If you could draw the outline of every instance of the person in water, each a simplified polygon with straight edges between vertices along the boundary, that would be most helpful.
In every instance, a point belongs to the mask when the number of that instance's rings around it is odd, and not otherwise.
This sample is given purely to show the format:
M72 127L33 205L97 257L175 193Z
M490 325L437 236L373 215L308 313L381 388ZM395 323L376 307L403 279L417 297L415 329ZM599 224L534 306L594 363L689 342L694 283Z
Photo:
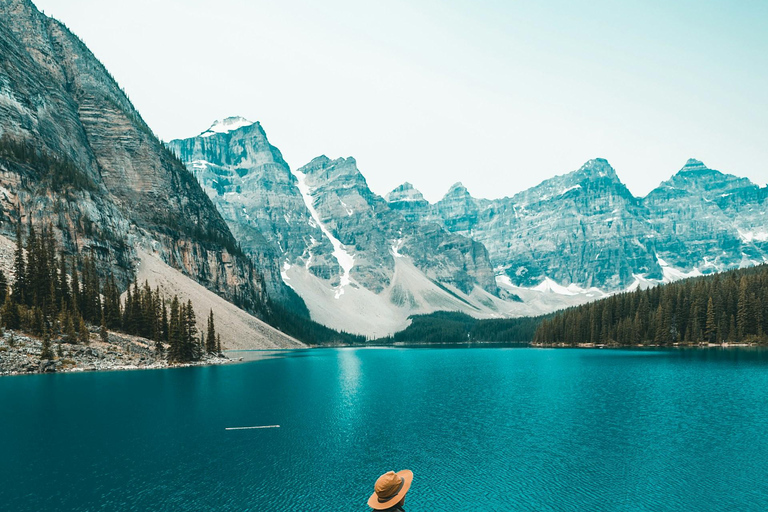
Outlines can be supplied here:
M405 497L411 486L413 475L412 471L408 470L403 470L398 472L390 471L379 477L374 486L374 492L368 500L368 505L373 509L379 511L404 512L403 505L404 507Z

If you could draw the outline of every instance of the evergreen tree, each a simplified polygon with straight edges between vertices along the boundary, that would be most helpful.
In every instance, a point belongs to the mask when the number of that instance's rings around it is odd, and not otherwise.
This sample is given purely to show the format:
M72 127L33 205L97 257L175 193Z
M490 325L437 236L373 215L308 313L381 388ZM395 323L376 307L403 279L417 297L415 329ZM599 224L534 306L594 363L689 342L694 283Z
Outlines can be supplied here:
M160 340L168 342L169 338L169 325L168 314L165 299L162 299L161 314L161 333Z
M706 318L705 333L705 340L709 343L714 343L716 339L717 333L717 326L714 307L714 303L711 296L708 301L707 308Z
M22 232L20 223L17 224L16 239L16 247L14 255L14 274L15 280L12 292L13 300L16 304L21 304L25 303L26 280L26 265L24 256Z
M131 319L131 310L133 306L133 298L130 286L129 286L126 291L123 309L122 320L122 328L124 332L131 334L133 333L132 328Z
M71 297L69 286L68 275L65 255L62 253L59 259L58 282L57 304L63 309L70 307Z
M78 327L79 335L79 340L81 344L90 345L90 333L87 327L84 319L81 316L79 319L79 329Z
M199 361L202 357L202 350L198 341L196 322L196 319L193 307L191 301L188 301L185 309L186 311L186 325L187 361Z
M51 349L51 342L49 334L47 330L48 329L44 329L42 337L42 349L40 357L43 360L51 360L55 357Z
M162 341L158 339L158 340L155 341L155 348L156 358L160 359L161 358L163 357L164 353L164 347Z
M170 309L169 332L169 348L168 357L169 361L177 362L181 360L182 354L182 333L179 301L177 296L174 296L171 302Z
M7 294L8 290L8 282L5 273L0 268L0 297L5 298Z
M211 308L209 315L208 321L207 338L206 351L209 355L215 353L217 349L216 344L216 335L214 323L214 314Z
M152 318L152 334L151 339L158 341L163 339L162 311L163 305L159 287L158 285L152 295L152 306L151 310Z
M35 307L39 305L39 297L40 277L38 261L39 259L37 238L35 230L31 223L28 227L27 248L26 247L27 258L26 268L27 272L25 280L27 289L25 295L25 302L27 306Z
M72 270L71 282L72 306L72 311L81 311L81 302L80 283L78 270L77 259L73 257L73 261L71 266Z
M68 342L74 344L78 343L77 334L74 322L72 315L69 311L65 311L64 315L65 325L65 332Z
M736 320L738 336L741 339L750 332L749 317L749 306L747 290L748 284L746 276L742 276L739 285L738 306L737 304Z
M106 324L106 319L104 315L102 315L99 333L100 334L100 338L103 343L107 343L109 338L108 336L108 332Z
M735 342L738 337L738 331L736 327L735 318L733 314L730 315L729 332L729 336L727 339L728 342Z
M2 318L2 324L5 329L20 329L21 317L18 304L15 301L12 294L6 292L5 300L2 307L0 310L0 314Z

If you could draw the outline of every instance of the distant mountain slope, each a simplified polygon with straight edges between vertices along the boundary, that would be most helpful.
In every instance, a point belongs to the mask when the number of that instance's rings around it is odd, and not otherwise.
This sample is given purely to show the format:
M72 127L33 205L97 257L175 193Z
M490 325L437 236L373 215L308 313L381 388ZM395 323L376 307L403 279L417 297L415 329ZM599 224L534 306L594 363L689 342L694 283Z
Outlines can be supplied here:
M768 189L759 187L748 180L707 168L702 162L690 159L681 170L642 199L642 203L648 213L647 220L654 232L656 253L671 266L687 270L697 269L703 272L718 271L763 263L768 253L768 221L766 217Z
M766 191L747 180L709 169L700 162L691 159L683 169L644 198L636 198L628 191L607 161L595 158L574 172L546 180L537 186L508 198L489 200L473 198L461 184L455 184L439 202L430 205L408 182L386 195L391 207L410 219L440 222L447 229L473 238L487 246L494 269L515 285L548 289L563 294L594 287L606 292L647 286L698 274L764 262L768 252L768 231L765 226Z

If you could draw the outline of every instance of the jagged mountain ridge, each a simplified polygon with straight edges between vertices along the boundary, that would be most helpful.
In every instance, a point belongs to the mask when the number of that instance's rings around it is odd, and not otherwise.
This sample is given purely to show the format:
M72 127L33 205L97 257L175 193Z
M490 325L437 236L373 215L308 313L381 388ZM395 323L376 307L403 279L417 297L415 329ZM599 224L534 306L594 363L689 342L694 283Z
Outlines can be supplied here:
M306 300L314 318L330 326L369 334L378 328L379 335L403 326L404 313L445 309L462 310L479 317L536 314L597 298L613 292L762 261L768 235L760 223L766 192L747 180L708 169L701 162L690 160L683 169L644 198L634 197L605 159L591 160L575 171L551 179L511 197L495 200L477 199L459 182L439 201L432 205L408 182L381 198L371 191L354 158L330 159L323 156L292 172L258 123L250 124L238 117L213 124L224 128L204 132L198 137L170 142L170 146L195 173L236 233L248 225L263 235L245 246L255 252L258 245L281 261L280 278ZM499 301L499 291L518 295L524 302ZM247 156L256 147L261 159ZM550 300L553 295L563 296L563 300Z
M15 238L16 224L52 225L57 238L69 254L88 252L96 258L100 273L114 273L124 287L132 280L139 262L138 249L151 253L193 280L255 313L263 307L267 300L263 278L248 258L242 255L224 219L184 165L156 138L118 85L87 47L58 20L44 16L29 0L0 0L0 233Z
M292 172L276 148L270 144L259 122L243 126L238 117L213 124L232 127L214 132L208 130L196 137L168 142L168 146L185 162L211 197L247 252L254 255L276 256L282 267L279 277L307 301L313 318L337 328L370 334L372 325L368 319L383 315L384 310L396 309L385 321L387 333L405 326L410 313L449 308L470 308L488 315L498 315L496 308L471 303L470 294L481 293L487 303L507 294L497 287L485 246L466 237L448 232L437 223L408 221L382 198L372 192L353 158L330 159L323 156ZM278 273L272 272L270 276L277 286Z
M605 291L616 291L630 287L764 262L768 251L768 231L765 227L766 191L747 180L707 168L703 163L692 159L677 173L643 198L635 198L619 179L614 169L604 159L594 159L574 172L552 178L513 196L494 200L476 199L460 184L454 185L440 201L431 205L409 184L400 185L386 196L391 206L410 218L441 222L447 229L476 239L487 247L497 273L505 276L515 285L533 287L552 280L559 285L580 288L597 287Z

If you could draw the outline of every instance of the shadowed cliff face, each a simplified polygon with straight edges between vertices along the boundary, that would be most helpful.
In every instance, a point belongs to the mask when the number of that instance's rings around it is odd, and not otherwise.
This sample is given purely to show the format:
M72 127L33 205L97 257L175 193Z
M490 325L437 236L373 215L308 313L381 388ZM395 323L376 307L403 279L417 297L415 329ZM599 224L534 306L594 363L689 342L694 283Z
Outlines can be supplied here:
M136 259L134 247L138 244L158 253L169 264L222 295L256 309L263 299L261 278L245 258L238 256L237 244L223 219L190 173L151 132L118 85L82 42L59 22L43 15L27 0L0 0L0 136L6 149L0 157L0 176L2 212L0 231L12 233L18 213L24 222L51 223L68 251L92 251L101 262L102 272L114 271L124 283L131 277Z
M454 185L442 200L432 205L426 203L420 193L407 183L387 195L390 206L410 218L439 222L448 230L466 235L484 244L497 271L506 273L513 283L524 286L536 285L549 278L563 285L574 283L584 288L595 286L607 291L620 290L636 282L635 276L656 280L676 278L668 270L673 267L684 273L708 272L763 262L768 250L768 231L765 227L766 191L747 180L709 169L700 162L691 159L683 169L644 198L635 198L621 182L612 167L604 159L595 159L573 172L547 180L510 198L487 200L473 198L461 184Z
M315 245L320 253L329 254L333 250L318 226L314 226L297 187L297 181L277 148L271 145L259 123L252 123L240 118L227 118L196 137L168 142L168 146L187 166L210 196L245 252L256 261L263 274L270 297L278 301L291 303L295 301L295 294L283 283L280 273L280 263L307 256L307 247ZM327 274L329 263L317 257L312 268L318 274Z

